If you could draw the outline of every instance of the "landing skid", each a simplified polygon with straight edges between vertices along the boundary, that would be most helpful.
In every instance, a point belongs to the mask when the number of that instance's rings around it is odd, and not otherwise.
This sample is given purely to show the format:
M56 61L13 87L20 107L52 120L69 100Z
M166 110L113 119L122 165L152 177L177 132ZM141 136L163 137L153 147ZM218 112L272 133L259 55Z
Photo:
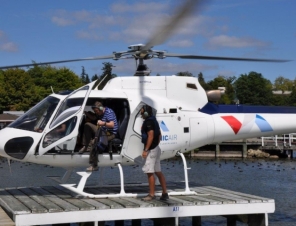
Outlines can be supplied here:
M145 194L126 193L124 189L124 180L122 167L120 163L115 164L118 166L120 173L120 193L116 194L100 194L102 195L91 194L83 191L87 180L90 175L91 175L91 172L76 172L81 176L82 176L79 183L77 187L73 187L77 184L62 184L60 185L78 194L79 195L88 197L93 198L105 198L126 197L141 197L147 195ZM179 152L176 154L180 155L183 161L184 166L185 186L185 190L183 191L175 191L167 193L171 196L186 195L200 195L195 192L196 191L191 191L189 187L187 169L188 171L187 165L186 160L183 154L184 153ZM157 193L154 195L158 196L161 196L161 193ZM209 195L207 194L199 194L202 195Z

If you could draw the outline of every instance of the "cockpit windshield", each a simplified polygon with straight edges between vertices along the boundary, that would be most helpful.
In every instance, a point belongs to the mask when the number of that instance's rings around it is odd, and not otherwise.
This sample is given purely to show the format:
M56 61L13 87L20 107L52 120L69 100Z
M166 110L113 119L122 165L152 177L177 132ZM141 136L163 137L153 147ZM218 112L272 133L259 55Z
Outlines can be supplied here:
M50 119L53 113L61 100L59 98L51 96L48 96L24 114L8 126L8 127L37 132L42 132L46 126Z

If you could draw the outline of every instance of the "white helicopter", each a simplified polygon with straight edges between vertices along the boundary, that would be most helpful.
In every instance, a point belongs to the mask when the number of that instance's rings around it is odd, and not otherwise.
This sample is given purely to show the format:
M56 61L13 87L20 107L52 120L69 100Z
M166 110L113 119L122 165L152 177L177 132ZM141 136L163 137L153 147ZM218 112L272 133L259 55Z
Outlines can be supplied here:
M122 166L140 164L143 147L141 140L141 125L143 120L138 113L144 104L152 107L161 128L162 136L160 145L162 153L161 159L168 159L180 154L184 164L185 186L184 192L169 193L173 195L192 194L188 185L187 166L183 153L208 144L230 140L249 138L295 132L296 128L295 114L296 108L271 107L234 105L216 105L211 102L217 100L221 94L220 90L205 91L201 86L196 77L162 76L147 76L150 72L144 61L153 58L177 57L187 59L202 59L248 61L277 62L285 62L282 60L222 57L175 54L152 50L153 46L164 42L183 17L188 14L194 1L187 1L173 19L163 28L167 33L157 32L145 45L139 44L130 46L128 51L116 52L109 56L103 56L88 58L9 66L0 67L1 69L77 61L88 60L133 58L140 61L134 76L130 77L118 77L110 80L102 90L98 90L95 81L74 91L68 95L51 94L23 115L0 132L0 156L18 161L49 165L68 169L60 182L65 183L75 168L89 166L89 153L78 155L78 142L85 120L84 112L90 110L95 101L101 101L104 105L113 109L117 117L119 126L117 137L111 141L112 151L99 154L98 167L118 166L120 171L121 189L120 194L104 195L98 195L88 194L83 191L87 179L91 173L87 172L78 172L82 177L77 187L73 185L62 185L81 195L98 198L109 197L136 196L124 192L124 180ZM55 132L62 124L66 124L66 131L62 133Z

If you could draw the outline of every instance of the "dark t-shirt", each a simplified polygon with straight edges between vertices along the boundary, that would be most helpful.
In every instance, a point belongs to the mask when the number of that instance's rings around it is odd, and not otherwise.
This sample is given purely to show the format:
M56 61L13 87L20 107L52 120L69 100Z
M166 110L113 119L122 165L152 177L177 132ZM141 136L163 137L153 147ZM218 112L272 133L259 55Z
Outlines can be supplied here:
M143 135L148 137L148 133L151 129L152 130L154 131L154 135L152 143L149 149L149 150L154 149L157 145L158 147L159 141L160 129L158 123L155 118L156 117L148 117L144 122L142 128L142 138L143 136ZM147 141L147 139L143 138L145 139L144 144L144 149Z

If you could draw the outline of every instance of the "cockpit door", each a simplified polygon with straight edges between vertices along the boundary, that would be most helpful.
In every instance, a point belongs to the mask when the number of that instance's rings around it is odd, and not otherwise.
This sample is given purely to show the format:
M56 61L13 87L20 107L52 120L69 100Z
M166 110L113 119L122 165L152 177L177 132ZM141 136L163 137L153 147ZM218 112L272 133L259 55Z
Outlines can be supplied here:
M144 120L141 116L140 112L141 108L146 104L143 102L141 102L132 113L130 116L130 118L125 139L122 150L121 154L128 159L135 162L139 164L141 164L142 160L142 153L144 146L144 145L141 141L141 128ZM153 115L156 115L156 110L153 109Z
M39 155L42 155L50 150L55 149L61 149L74 150L76 143L78 134L79 126L82 121L85 106L89 95L96 81L94 81L74 91L66 97L59 107L59 108L55 116L49 124L48 128L43 133L39 148Z

